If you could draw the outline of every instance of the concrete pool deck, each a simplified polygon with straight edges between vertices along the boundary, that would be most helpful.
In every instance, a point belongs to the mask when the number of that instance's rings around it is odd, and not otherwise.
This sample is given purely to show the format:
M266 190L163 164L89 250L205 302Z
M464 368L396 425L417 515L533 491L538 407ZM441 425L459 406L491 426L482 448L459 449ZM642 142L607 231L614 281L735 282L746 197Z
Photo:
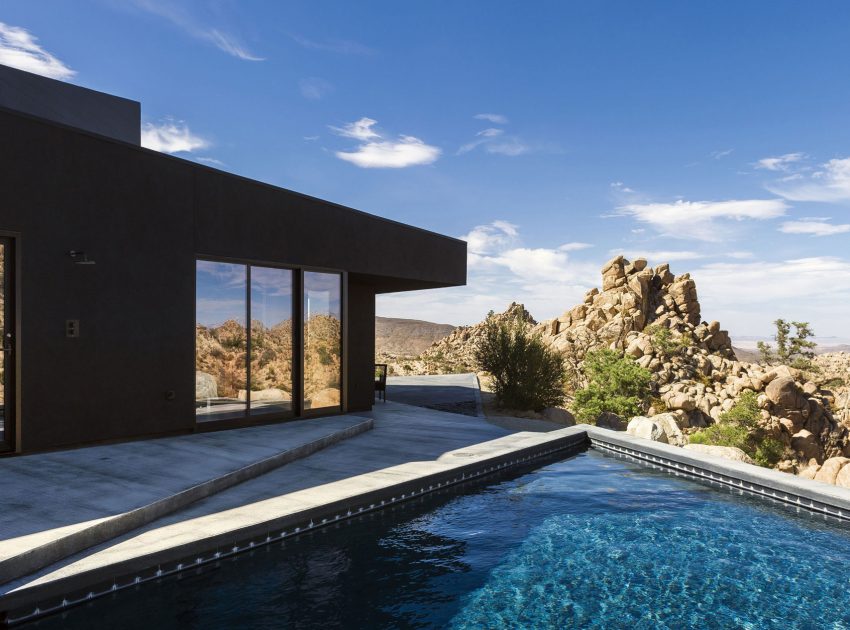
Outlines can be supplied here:
M241 428L232 431L204 433L99 446L0 459L0 476L4 481L0 495L4 509L0 513L0 583L6 582L87 548L120 535L197 501L370 429L374 423L369 417L339 416L321 422L299 421L287 424Z

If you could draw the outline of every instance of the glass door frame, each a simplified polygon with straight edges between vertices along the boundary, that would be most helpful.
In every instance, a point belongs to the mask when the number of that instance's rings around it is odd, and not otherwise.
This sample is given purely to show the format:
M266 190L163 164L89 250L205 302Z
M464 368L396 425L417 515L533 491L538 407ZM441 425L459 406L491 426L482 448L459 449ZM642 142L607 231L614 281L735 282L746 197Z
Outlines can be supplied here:
M292 410L287 412L250 414L250 393L246 393L246 409L243 415L220 419L199 420L195 415L195 429L199 431L235 428L346 413L348 408L347 398L348 302L348 272L340 269L306 266L295 266L256 259L236 258L211 255L196 254L194 258L193 281L195 295L197 300L197 262L202 261L246 265L246 329L247 333L246 360L246 390L250 390L250 354L251 350L250 335L251 329L250 318L251 266L287 270L292 271L293 287L293 297L292 304L293 314L292 367L293 385ZM304 372L303 368L304 354L304 272L334 273L340 275L341 289L341 336L340 405L312 410L304 410ZM196 335L197 311L193 317L194 326L191 334Z
M3 438L0 442L0 453L19 450L20 444L19 418L18 414L20 390L18 386L19 356L17 341L19 337L18 324L20 320L18 309L18 277L20 249L20 234L0 230L0 242L5 248L3 276L5 286L1 288L4 292L4 329L2 333L4 372L4 429Z

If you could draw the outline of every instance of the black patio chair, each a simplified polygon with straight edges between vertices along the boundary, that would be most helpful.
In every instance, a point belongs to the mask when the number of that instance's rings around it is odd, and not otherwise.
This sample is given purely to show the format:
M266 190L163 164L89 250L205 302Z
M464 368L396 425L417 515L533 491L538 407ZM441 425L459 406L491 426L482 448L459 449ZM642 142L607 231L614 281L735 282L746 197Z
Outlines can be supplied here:
M375 364L375 390L378 396L378 399L386 402L386 393L388 364Z

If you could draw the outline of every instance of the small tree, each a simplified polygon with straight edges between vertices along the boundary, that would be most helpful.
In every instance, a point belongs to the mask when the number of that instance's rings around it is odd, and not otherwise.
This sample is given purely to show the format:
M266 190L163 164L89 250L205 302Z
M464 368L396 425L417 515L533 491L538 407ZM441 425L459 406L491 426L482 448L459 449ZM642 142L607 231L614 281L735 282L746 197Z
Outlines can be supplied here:
M811 367L811 359L815 357L814 349L817 344L809 340L814 334L810 327L808 322L787 322L783 319L777 319L774 323L776 330L774 337L776 348L774 349L772 345L761 341L757 344L763 362L770 364L778 363L786 364L799 369L805 369ZM792 326L796 329L793 335L789 332Z
M641 367L630 357L624 356L613 350L605 348L589 352L585 358L583 369L588 382L587 386L576 392L573 408L578 418L587 422L594 422L603 412L611 412L623 417L639 415L643 404L650 394L649 386L651 375L649 371Z
M531 334L526 323L520 317L512 317L499 321L491 310L484 324L484 334L475 351L475 358L478 368L491 374L497 403L501 406L514 409L539 411L547 407L557 406L563 403L565 397L564 390L565 370L561 356L543 342L540 335Z

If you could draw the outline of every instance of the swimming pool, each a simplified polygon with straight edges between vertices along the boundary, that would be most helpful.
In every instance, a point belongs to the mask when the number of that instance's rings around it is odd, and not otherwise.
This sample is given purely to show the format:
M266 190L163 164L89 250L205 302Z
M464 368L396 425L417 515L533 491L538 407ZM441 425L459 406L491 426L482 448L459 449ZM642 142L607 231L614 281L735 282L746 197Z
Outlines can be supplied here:
M144 627L223 628L339 627L362 628L567 628L705 628L850 628L850 535L845 524L713 487L592 450L517 476L468 486L453 492L401 505L223 561L218 567L146 584L33 623L40 628Z

